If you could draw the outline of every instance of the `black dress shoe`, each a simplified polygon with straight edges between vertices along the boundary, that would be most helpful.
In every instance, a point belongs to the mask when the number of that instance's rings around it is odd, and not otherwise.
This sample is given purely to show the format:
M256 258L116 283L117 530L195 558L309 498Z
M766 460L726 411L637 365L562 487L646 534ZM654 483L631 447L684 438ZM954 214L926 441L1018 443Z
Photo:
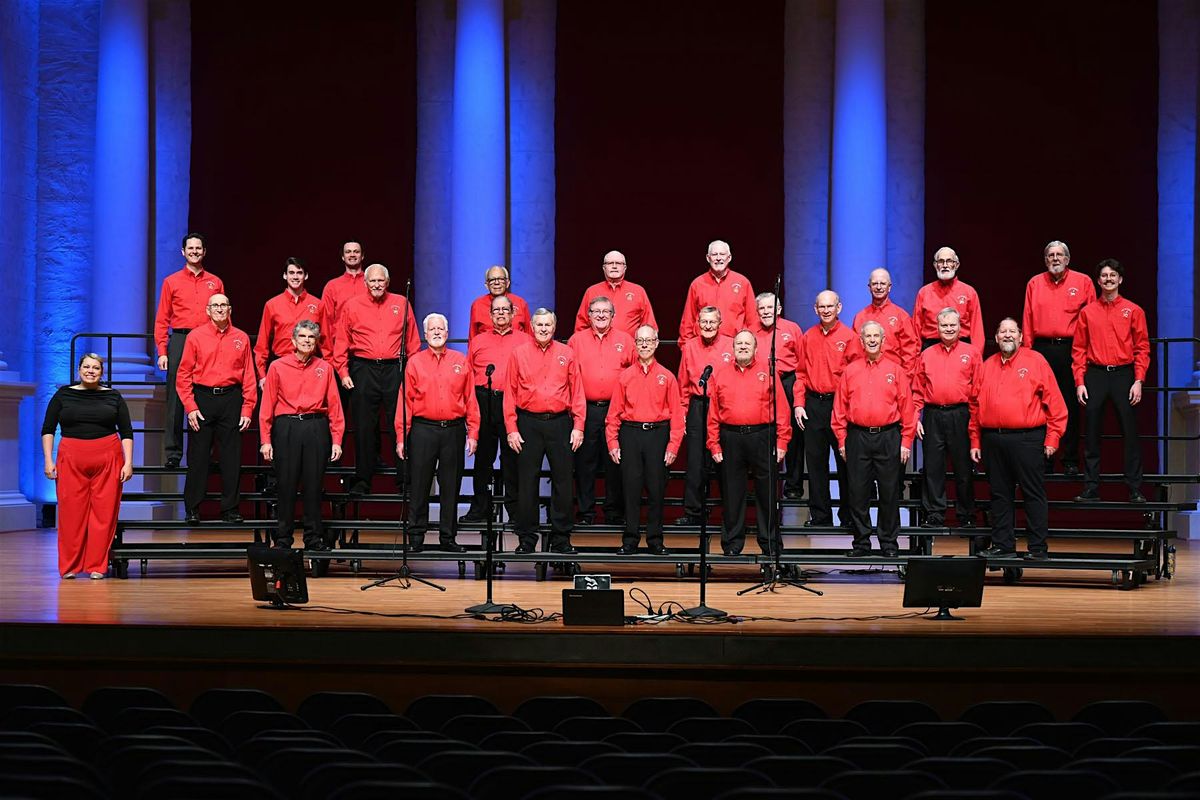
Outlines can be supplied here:
M459 518L459 522L464 523L482 523L486 522L486 515L481 512L470 511Z
M358 480L353 483L347 492L352 496L363 496L370 493L370 487L366 481Z
M821 527L832 526L832 520L819 521L810 518L804 522L803 527Z
M886 558L899 558L899 551L896 549L892 549L882 549L882 556Z
M973 518L965 518L958 521L958 528L976 528L976 523Z
M1016 556L1016 551L1011 549L1005 549L998 546L991 547L976 553L977 556L987 558L1011 558Z
M1079 468L1077 464L1064 464L1064 475L1071 477L1075 477L1079 476L1080 472Z
M466 552L466 548L456 542L443 542L440 544L440 548L443 552L462 553Z
M637 546L628 546L624 545L614 552L616 553L614 554L624 556L633 555L637 553Z
M697 515L684 514L677 519L674 524L681 526L686 526L699 525L701 521L700 517Z
M1044 551L1028 551L1022 555L1025 560L1038 561L1042 561L1049 560L1050 557L1048 552L1043 550Z
M171 469L176 469L180 467L181 461L181 457L175 456L171 456L166 459L164 463L164 467Z
M1129 502L1141 504L1147 502L1146 497L1137 489L1130 490Z
M723 555L731 557L739 556L742 550L738 549L726 548L728 549L723 549Z
M191 510L187 512L185 520L188 524L199 524L201 520L198 510Z
M239 524L245 521L243 516L236 510L222 512L221 519L223 522L230 523Z
M620 516L605 516L605 524L614 526L625 527L625 518Z
M519 544L514 550L514 554L529 554L533 553L535 549L533 545Z
M670 551L665 547L661 545L653 546L653 545L648 548L651 554L659 556L667 556L671 555Z
M1101 501L1097 491L1088 489L1083 491L1078 495L1074 497L1074 502L1092 502Z
M849 558L862 558L871 557L873 554L871 548L860 548L856 547L844 554Z
M945 520L941 517L928 517L921 523L920 527L925 528L941 528L945 527Z
M414 541L409 543L408 548L408 553L420 553L424 551L424 542L416 542Z
M332 549L330 545L322 540L318 540L311 543L307 542L304 545L305 549L316 552L327 552Z
M551 548L551 552L557 554L568 555L577 554L578 550L570 544L562 545Z
M292 541L284 541L278 540L271 546L274 548L284 550L289 550L293 548L294 542Z
M799 500L803 498L803 491L799 489L785 489L783 496L788 500Z
M594 517L580 514L575 518L575 525L578 527L588 527L594 524Z

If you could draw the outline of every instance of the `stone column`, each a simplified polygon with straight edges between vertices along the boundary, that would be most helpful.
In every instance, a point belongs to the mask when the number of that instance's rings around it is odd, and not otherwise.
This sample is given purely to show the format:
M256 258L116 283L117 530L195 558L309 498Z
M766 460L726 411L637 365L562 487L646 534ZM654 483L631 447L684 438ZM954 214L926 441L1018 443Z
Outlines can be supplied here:
M924 189L925 55L925 0L885 0L887 157L886 172L887 209L886 230L886 265L893 279L892 300L905 309L913 308L916 293L922 284L923 269L925 194Z

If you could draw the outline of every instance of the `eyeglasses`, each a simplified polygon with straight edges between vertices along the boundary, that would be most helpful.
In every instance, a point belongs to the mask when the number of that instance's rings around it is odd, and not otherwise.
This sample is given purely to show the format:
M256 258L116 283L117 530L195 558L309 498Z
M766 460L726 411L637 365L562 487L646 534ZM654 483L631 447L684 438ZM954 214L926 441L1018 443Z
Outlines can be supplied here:
M935 266L953 266L959 263L957 259L936 259L934 262Z
M493 308L491 311L492 314L512 314L512 308L508 307L500 307L498 308Z
M210 303L207 307L218 310L231 308L231 305L228 303Z
M634 342L638 345L647 345L654 344L658 342L658 338L637 338Z
M589 315L600 317L613 316L613 311L604 309L596 310L598 309L589 310Z
M503 283L507 281L507 278L501 276L499 277L486 278L486 283L490 284L495 283Z
M604 261L602 266L610 266L614 265L625 266L627 262L621 261Z

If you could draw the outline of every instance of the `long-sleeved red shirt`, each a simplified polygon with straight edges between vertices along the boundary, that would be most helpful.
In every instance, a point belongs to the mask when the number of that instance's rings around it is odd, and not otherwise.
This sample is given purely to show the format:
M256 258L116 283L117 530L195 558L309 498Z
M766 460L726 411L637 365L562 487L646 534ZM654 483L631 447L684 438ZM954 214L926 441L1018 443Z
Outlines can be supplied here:
M883 355L898 362L906 374L911 376L915 368L915 363L921 344L911 317L908 313L888 298L882 304L876 305L873 301L855 315L852 326L855 331L861 334L862 326L868 322L875 321L882 325L885 333L883 341Z
M854 331L839 320L826 332L819 323L805 330L802 366L794 390L794 406L806 407L806 393L810 391L826 394L836 391L840 376L847 363L864 355L860 338Z
M326 283L322 292L322 300L324 314L332 323L336 324L342 308L348 300L355 296L367 293L364 270L356 273L344 272Z
M1006 363L999 352L986 360L977 373L970 401L970 420L969 424L971 448L981 448L981 428L1023 429L1046 425L1044 446L1057 448L1067 422L1067 409L1053 372L1043 356L1030 348L1021 346Z
M260 444L270 444L273 423L277 415L323 413L328 415L332 444L341 446L345 430L344 418L334 369L327 361L315 356L303 361L293 353L273 361L267 371L259 412Z
M491 304L493 295L488 293L474 299L470 309L468 337L469 342L480 333L494 329L494 325L491 315ZM513 307L512 322L512 327L520 332L532 333L530 312L527 302L519 296L512 293L505 294L511 302Z
M710 400L707 424L707 441L709 450L714 454L722 454L719 436L720 424L737 425L754 425L772 422L771 383L766 360L757 353L750 364L743 368L735 362L715 369L710 386ZM774 382L776 434L776 449L784 450L791 436L791 418L782 386L777 375Z
M754 291L748 278L728 268L719 281L710 269L692 281L687 292L679 328L679 341L682 342L699 335L698 314L702 308L712 306L721 310L720 334L732 337L739 331L757 324L757 311Z
M602 337L590 328L572 335L568 341L568 346L575 351L581 364L587 365L582 374L586 400L591 401L606 401L611 399L619 376L636 358L634 340L628 333L610 328Z
M409 359L406 369L405 394L406 405L398 404L394 424L397 436L403 438L411 428L414 417L443 421L466 418L467 438L478 440L480 425L480 411L467 358L461 352L447 348L439 355L429 349L422 350Z
M574 430L583 431L586 417L586 402L580 363L574 351L564 344L552 340L545 349L535 340L519 345L513 349L507 369L503 406L506 433L517 432L517 408L536 413L570 412Z
M639 326L648 325L657 331L658 327L648 295L641 285L626 280L622 280L614 284L604 281L591 285L584 293L576 318L575 330L580 331L591 326L588 312L590 303L598 297L607 297L614 305L613 327L634 337Z
M941 281L936 280L923 286L917 293L912 319L918 336L922 339L938 339L937 314L947 308L954 308L960 314L960 337L971 338L971 346L982 351L985 330L980 301L977 292L968 284L956 278L944 285Z
M168 328L189 330L204 326L209 320L206 314L206 308L210 297L214 294L224 294L224 285L219 277L202 268L197 274L186 267L164 278L154 320L154 338L158 355L163 356L167 355Z
M176 390L187 414L198 410L194 397L193 386L224 387L240 383L242 392L241 416L250 417L258 398L252 351L248 334L229 324L222 332L210 319L205 325L193 329L186 337L182 356L176 375Z
M831 427L840 447L844 447L848 424L870 427L885 426L897 422L901 422L901 447L911 448L915 432L915 418L910 390L910 380L895 360L882 357L873 362L864 357L847 364L839 380L831 420Z
M1133 364L1135 380L1145 381L1150 360L1150 347L1146 317L1141 307L1119 295L1114 301L1108 302L1101 298L1089 304L1081 311L1072 349L1072 369L1076 387L1083 385L1086 366L1090 363L1105 366Z
M1022 330L1024 343L1032 346L1034 338L1057 338L1074 336L1079 313L1085 305L1096 299L1096 287L1089 276L1066 268L1060 281L1055 283L1048 270L1030 279L1026 286Z
M708 342L700 335L681 343L681 355L678 376L681 404L685 413L692 397L703 394L698 382L705 368L712 365L714 372L723 365L733 362L733 338L719 334Z
M256 369L259 375L266 376L268 357L273 352L278 358L293 353L294 347L291 341L294 327L300 321L312 321L321 326L319 346L322 354L332 355L328 327L321 298L315 296L302 289L301 294L295 295L288 289L269 300L264 307L260 326L254 347Z
M964 342L956 341L950 349L940 342L922 351L917 359L916 373L912 377L912 386L914 414L919 416L926 403L938 405L953 405L969 402L977 373L981 365L981 357L978 350Z
M756 355L766 358L770 355L774 328L778 329L774 336L775 344L777 372L797 372L803 357L803 332L795 322L777 316L775 324L770 328L764 328L759 321L753 328L757 342Z
M622 422L651 422L670 421L667 452L677 455L684 433L684 413L679 397L679 385L674 375L653 359L649 365L643 366L639 360L623 371L619 377L606 418L605 434L609 451L619 446L619 430Z
M349 375L348 361L350 356L372 359L397 359L400 354L402 329L407 341L407 354L410 358L420 350L421 341L413 311L407 308L407 302L403 296L387 292L377 301L368 293L352 297L341 309L338 322L338 332L334 341L334 367L342 378Z
M503 334L497 333L494 328L479 334L469 341L468 360L476 386L487 387L486 369L489 364L494 365L491 384L493 391L503 391L507 377L507 368L513 349L523 343L533 341L531 334L517 331L511 327Z

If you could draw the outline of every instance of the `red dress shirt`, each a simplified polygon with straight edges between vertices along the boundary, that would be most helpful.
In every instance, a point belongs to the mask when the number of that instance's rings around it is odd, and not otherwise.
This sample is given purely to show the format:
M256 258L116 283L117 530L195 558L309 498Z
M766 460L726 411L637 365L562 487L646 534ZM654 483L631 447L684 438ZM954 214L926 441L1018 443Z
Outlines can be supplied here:
M603 336L599 336L590 328L572 335L568 341L568 346L575 351L581 364L586 365L582 372L585 396L588 401L610 401L619 376L636 358L634 340L628 333L610 328Z
M803 357L803 332L795 322L777 316L773 328L777 328L779 332L775 335L776 361L777 372L797 372ZM757 355L767 359L771 351L772 329L763 327L760 321L754 328L757 345Z
M1022 327L1024 342L1031 346L1035 338L1057 338L1074 336L1078 316L1083 307L1095 299L1097 295L1093 281L1082 273L1066 268L1060 281L1055 282L1047 270L1029 280L1026 287Z
M766 359L756 354L750 365L744 368L735 362L718 368L710 385L710 400L707 427L708 448L714 455L722 453L719 438L720 424L755 425L772 422L771 387ZM784 450L791 436L791 418L782 386L777 375L775 382L776 449Z
M977 348L957 340L949 350L940 342L923 350L917 358L916 372L912 377L914 414L919 416L926 403L938 405L952 405L969 402L976 375L981 365L981 357Z
M539 413L554 413L569 410L574 430L583 432L586 416L586 403L580 362L574 351L564 344L552 340L544 350L535 340L514 347L507 369L503 406L506 431L509 435L517 431L517 408Z
M976 291L968 284L956 278L945 285L936 280L922 287L918 292L912 317L917 334L922 339L938 339L937 314L948 307L957 310L960 316L960 337L971 338L971 346L982 351L985 330L979 297Z
M264 307L262 319L254 347L256 369L259 375L267 375L267 364L270 353L280 357L294 353L294 347L291 340L294 328L298 322L307 320L317 323L321 328L319 346L322 354L333 355L322 300L302 289L298 296L287 290L269 300Z
M419 351L421 343L414 315L403 296L386 292L378 302L368 293L353 296L342 308L338 322L338 332L334 341L334 365L340 376L349 376L348 355L371 359L397 359L400 354L402 328L407 342L407 354L411 357Z
M470 341L468 351L468 360L473 374L475 385L486 388L488 384L486 373L486 367L490 364L495 366L492 377L492 391L503 391L507 377L507 367L513 349L523 343L533 341L532 336L524 332L519 332L510 326L504 334L497 333L493 328L479 334Z
M831 427L840 447L844 447L849 424L871 427L890 425L895 422L901 422L901 446L911 449L915 431L915 418L910 390L910 380L895 360L882 357L873 362L865 356L846 365L836 392L831 420Z
M648 325L657 331L658 327L648 295L643 287L630 281L622 280L615 284L603 281L588 287L584 294L577 314L575 330L580 331L591 326L588 311L590 303L597 297L607 297L614 305L613 327L635 337L638 326Z
M1022 345L1006 363L999 352L986 360L977 373L970 405L970 440L972 449L980 449L982 428L1011 428L1016 429L1046 426L1044 446L1057 448L1067 422L1067 409L1052 370L1042 355Z
M468 342L482 332L493 330L494 326L491 314L491 304L493 295L487 293L475 299L470 307ZM530 310L525 300L512 293L506 293L513 306L512 327L520 332L532 333Z
M669 436L666 452L677 455L684 433L685 416L680 401L679 385L675 376L654 359L647 367L637 361L620 374L606 418L605 434L609 451L619 447L619 430L622 422L657 422L669 420Z
M326 353L331 359L337 334L338 324L342 308L348 300L357 295L367 293L365 281L365 270L357 273L342 272L343 274L328 281L322 292L322 312L328 327L328 339L330 343L330 349Z
M715 279L713 271L709 270L693 280L688 289L679 328L679 341L681 342L699 335L698 314L703 307L712 306L719 308L721 312L720 333L732 337L739 331L757 324L757 311L754 291L748 278L732 270L727 270L721 280Z
M1072 349L1072 368L1076 386L1084 385L1084 372L1088 363L1106 366L1133 364L1135 380L1145 381L1150 359L1150 347L1146 317L1141 307L1119 295L1114 301L1108 302L1101 298L1087 305L1080 314Z
M230 324L221 332L210 319L205 325L194 329L186 336L182 357L176 375L176 390L187 414L198 410L194 397L193 385L220 387L241 384L242 394L241 416L250 417L258 398L252 351L248 334Z
M794 387L794 406L805 407L807 391L811 391L826 394L836 391L841 374L847 363L864 355L860 339L854 331L839 320L828 331L824 331L819 323L809 328L804 334L802 370Z
M866 322L875 321L882 325L885 333L883 341L883 355L897 361L906 374L911 376L915 369L915 363L921 344L911 317L908 313L889 299L877 306L873 301L855 315L852 328L861 335L862 327Z
M458 351L446 348L440 356L428 348L417 353L409 359L406 369L405 394L406 408L398 403L394 424L397 437L404 438L412 426L414 417L436 420L466 419L467 439L478 440L480 424L480 412L467 357Z
M332 443L341 446L345 427L343 413L334 369L327 361L315 356L303 362L294 353L274 360L267 371L259 413L260 443L265 444L271 443L271 432L274 420L278 415L320 413L328 414Z
M733 362L733 341L731 337L718 334L708 343L699 335L681 344L681 355L678 379L681 395L681 404L685 413L692 397L703 394L698 382L705 368L712 365L714 372L722 366Z
M193 329L202 327L210 321L205 310L212 294L224 294L224 285L219 277L203 269L196 274L186 267L164 278L154 321L154 338L158 355L163 356L167 355L168 329Z

